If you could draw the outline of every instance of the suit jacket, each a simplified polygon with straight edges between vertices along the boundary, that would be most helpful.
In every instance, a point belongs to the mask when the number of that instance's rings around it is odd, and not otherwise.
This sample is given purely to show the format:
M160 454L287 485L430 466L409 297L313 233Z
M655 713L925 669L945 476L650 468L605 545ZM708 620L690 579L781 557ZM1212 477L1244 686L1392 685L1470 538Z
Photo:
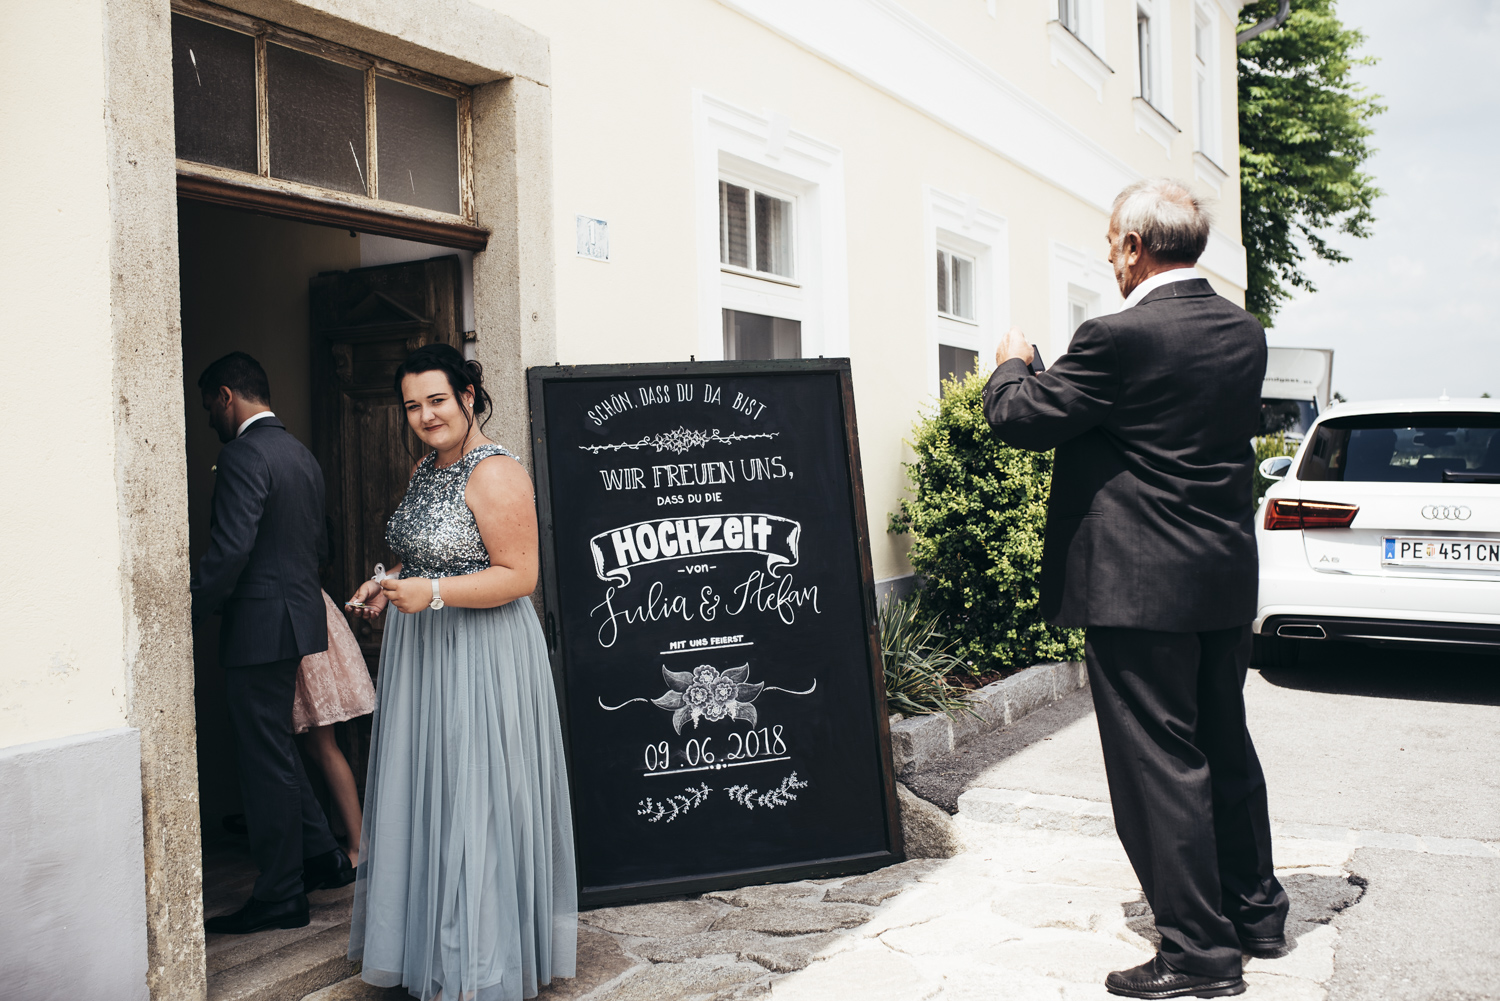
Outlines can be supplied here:
M1170 283L1152 291L1135 307L1081 324L1068 351L1047 371L1035 376L1017 359L998 366L983 392L985 415L997 435L1010 445L1033 450L1056 449L1040 583L1042 614L1064 627L1109 626L1172 632L1205 631L1243 625L1255 618L1258 571L1252 504L1253 437L1259 429L1259 400L1266 363L1265 332L1251 315L1216 294L1205 279Z
M273 416L258 420L220 450L212 504L211 539L192 589L194 620L222 610L220 657L223 667L244 666L300 657L328 649L327 622L319 577L319 560L326 552L323 474L314 456Z

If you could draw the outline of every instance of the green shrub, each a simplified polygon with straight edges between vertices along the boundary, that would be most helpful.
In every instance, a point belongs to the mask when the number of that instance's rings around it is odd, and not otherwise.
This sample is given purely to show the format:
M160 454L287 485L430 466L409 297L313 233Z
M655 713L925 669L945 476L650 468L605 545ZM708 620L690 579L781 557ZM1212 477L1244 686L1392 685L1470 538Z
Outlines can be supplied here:
M935 413L920 418L914 427L916 462L905 465L915 494L890 517L890 531L914 536L909 560L923 580L923 609L946 623L956 644L954 651L976 675L1017 670L1035 663L1082 659L1084 633L1051 625L1040 617L1038 580L1053 455L1010 448L993 435L982 413L981 394L986 378L976 373L962 382L949 383Z
M1265 493L1273 481L1267 479L1260 475L1258 467L1261 462L1268 458L1276 456L1294 456L1298 446L1298 442L1289 442L1284 431L1271 435L1254 438L1256 471L1253 475L1254 485L1254 503L1258 506Z
M969 712L964 688L947 680L949 672L966 670L966 664L952 652L955 643L939 631L939 620L923 613L919 593L902 600L886 600L877 608L888 710L910 716L941 712L952 717L958 712Z

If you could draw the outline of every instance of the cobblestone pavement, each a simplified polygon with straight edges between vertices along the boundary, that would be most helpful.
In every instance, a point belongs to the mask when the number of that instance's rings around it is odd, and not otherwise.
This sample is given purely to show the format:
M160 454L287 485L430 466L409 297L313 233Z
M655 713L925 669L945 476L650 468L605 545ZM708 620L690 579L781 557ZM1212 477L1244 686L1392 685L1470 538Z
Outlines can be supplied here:
M892 1001L1103 998L1106 972L1144 962L1155 950L1153 921L1114 832L1087 692L1042 710L908 782L915 792L951 811L965 850L946 860L914 861L864 876L754 888L581 914L579 976L543 990L542 1001L701 1001L769 996L772 1001ZM1281 958L1246 962L1247 1001L1427 1001L1432 998L1500 998L1500 940L1491 902L1500 883L1500 836L1493 790L1500 684L1491 666L1462 677L1362 657L1342 674L1334 669L1268 678L1253 671L1246 689L1253 727L1271 785L1275 860L1292 902L1289 951ZM404 991L375 991L354 979L314 995L317 1001L396 1001Z
M1118 841L1108 832L1090 835L1009 823L972 822L960 814L957 823L969 849L950 860L915 860L860 877L754 887L685 899L590 911L581 915L579 978L543 990L542 1001L720 1001L769 995L770 1001L888 1001L1106 998L1102 982L1107 972L1145 962L1154 952L1152 919ZM1338 934L1329 918L1360 895L1345 869L1353 844L1284 837L1276 842L1280 876L1293 897L1292 948L1283 959L1247 961L1246 974L1254 999L1324 999ZM372 990L355 979L312 996L316 1001L395 1000L405 992Z

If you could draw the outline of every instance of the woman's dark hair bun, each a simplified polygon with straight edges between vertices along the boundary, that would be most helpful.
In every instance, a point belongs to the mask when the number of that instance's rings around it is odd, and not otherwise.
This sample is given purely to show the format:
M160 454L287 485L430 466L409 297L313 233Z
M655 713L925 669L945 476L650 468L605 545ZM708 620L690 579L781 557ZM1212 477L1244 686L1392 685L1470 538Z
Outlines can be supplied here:
M414 349L394 373L393 388L398 398L402 397L402 382L407 375L440 370L446 377L456 397L467 390L472 390L474 398L473 411L475 415L492 413L494 403L483 385L483 367L477 360L467 359L455 348L445 343L433 342Z

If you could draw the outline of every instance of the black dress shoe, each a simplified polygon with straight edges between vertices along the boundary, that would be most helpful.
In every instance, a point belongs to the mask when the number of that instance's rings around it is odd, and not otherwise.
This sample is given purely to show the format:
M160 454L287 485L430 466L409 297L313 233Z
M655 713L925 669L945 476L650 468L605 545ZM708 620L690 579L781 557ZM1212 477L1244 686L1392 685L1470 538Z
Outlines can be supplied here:
M336 848L331 851L304 860L303 880L305 892L311 892L318 889L332 889L345 886L354 881L356 877L356 870L345 853L341 848Z
M1246 986L1241 977L1206 977L1174 970L1158 955L1149 962L1128 970L1109 973L1104 986L1110 994L1135 998L1160 999L1190 996L1208 998L1238 995L1245 992Z
M1239 940L1244 952L1254 957L1265 958L1278 956L1286 951L1288 943L1285 935L1269 936L1251 936L1240 932Z
M308 900L303 893L281 902L265 902L252 897L242 908L231 914L208 919L205 923L205 930L209 933L222 934L247 934L274 928L288 929L307 926L310 920Z

